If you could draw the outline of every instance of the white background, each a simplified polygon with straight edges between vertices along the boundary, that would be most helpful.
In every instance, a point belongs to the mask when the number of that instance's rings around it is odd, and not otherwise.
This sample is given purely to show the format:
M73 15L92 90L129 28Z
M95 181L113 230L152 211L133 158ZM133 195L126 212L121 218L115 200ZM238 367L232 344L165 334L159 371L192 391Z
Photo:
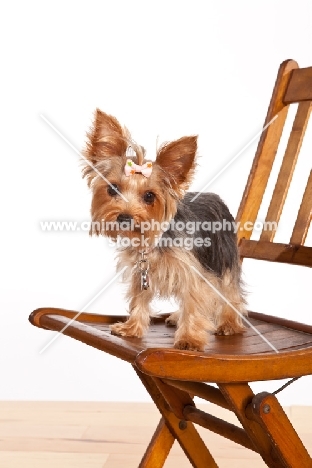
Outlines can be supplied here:
M45 116L77 149L82 150L95 107L114 115L131 130L134 139L146 147L149 156L154 158L157 135L159 142L190 134L199 134L199 167L192 189L199 190L252 139L262 126L279 65L284 59L293 58L303 67L312 66L312 3L308 1L175 1L9 1L2 8L0 23L1 47L1 217L1 262L0 399L49 400L147 400L148 396L129 365L62 335L40 356L39 351L55 334L30 326L27 315L35 308L49 306L79 310L115 275L114 252L103 239L90 238L87 232L46 233L40 230L41 220L89 220L90 193L81 175L78 155L39 115ZM244 277L248 286L250 309L283 316L312 324L311 303L311 269L245 262ZM256 147L255 141L209 188L224 199L234 215L237 210ZM122 284L113 284L87 310L101 313L122 313L126 311ZM286 404L312 404L311 378L305 378L284 391L281 401ZM301 196L310 167L312 141L307 139L307 157L294 181L293 197ZM290 220L286 216L276 239L287 242L291 231ZM274 389L280 384L253 386L257 389Z

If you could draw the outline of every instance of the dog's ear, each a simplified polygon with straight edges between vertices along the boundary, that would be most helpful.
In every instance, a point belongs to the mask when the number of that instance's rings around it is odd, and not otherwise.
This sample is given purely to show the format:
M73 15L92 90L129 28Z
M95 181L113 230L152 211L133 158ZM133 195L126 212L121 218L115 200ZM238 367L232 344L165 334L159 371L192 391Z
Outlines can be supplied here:
M117 156L124 156L128 145L127 138L128 138L128 134L127 130L122 128L116 118L103 112L96 108L93 127L91 129L87 134L87 146L84 152L85 157L94 165L98 162L107 158L111 158Z
M83 175L87 180L89 187L100 172L104 177L110 171L112 167L121 167L122 161L126 153L130 138L129 132L126 128L122 128L116 118L101 111L96 108L93 126L87 134L87 142L86 147L83 153L85 158L83 170Z
M189 186L191 182L195 167L195 160L197 149L197 136L191 136L187 137L183 137L175 141L162 145L157 154L156 162L160 167L164 173L165 178L169 181L171 188L180 196L182 196L184 192Z

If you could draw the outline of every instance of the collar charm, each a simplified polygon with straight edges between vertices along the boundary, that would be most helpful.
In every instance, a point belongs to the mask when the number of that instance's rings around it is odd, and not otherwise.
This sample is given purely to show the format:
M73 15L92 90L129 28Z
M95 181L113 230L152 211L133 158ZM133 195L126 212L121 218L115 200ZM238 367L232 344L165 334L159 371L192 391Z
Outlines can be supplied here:
M146 257L147 253L146 251L142 251L141 254L141 259L136 263L138 268L140 272L141 280L141 290L147 290L149 287L149 277L148 273L149 269L149 263Z

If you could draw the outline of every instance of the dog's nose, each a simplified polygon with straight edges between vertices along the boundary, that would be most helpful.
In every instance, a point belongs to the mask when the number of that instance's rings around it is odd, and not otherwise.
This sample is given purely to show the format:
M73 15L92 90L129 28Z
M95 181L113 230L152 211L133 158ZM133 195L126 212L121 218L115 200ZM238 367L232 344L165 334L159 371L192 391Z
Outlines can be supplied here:
M117 222L120 223L132 223L130 222L134 219L133 218L130 214L124 213L120 214L119 214L117 218Z

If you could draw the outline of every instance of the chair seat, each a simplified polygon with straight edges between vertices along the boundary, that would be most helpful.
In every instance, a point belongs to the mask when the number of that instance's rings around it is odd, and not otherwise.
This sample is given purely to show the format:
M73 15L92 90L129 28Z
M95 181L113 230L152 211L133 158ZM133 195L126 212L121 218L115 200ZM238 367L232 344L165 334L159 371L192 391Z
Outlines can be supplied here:
M109 325L118 321L125 321L127 316L112 316L82 313L74 320L78 313L61 309L45 308L34 311L30 316L31 323L41 328L58 331L66 327L63 333L96 348L109 353L129 362L147 374L163 378L225 383L232 382L245 382L295 377L312 373L312 326L303 324L253 312L249 312L248 320L254 327L247 326L247 331L243 335L221 336L212 335L204 352L186 351L173 349L175 328L166 326L165 321L169 314L164 314L153 318L147 334L142 338L124 338L110 334Z

